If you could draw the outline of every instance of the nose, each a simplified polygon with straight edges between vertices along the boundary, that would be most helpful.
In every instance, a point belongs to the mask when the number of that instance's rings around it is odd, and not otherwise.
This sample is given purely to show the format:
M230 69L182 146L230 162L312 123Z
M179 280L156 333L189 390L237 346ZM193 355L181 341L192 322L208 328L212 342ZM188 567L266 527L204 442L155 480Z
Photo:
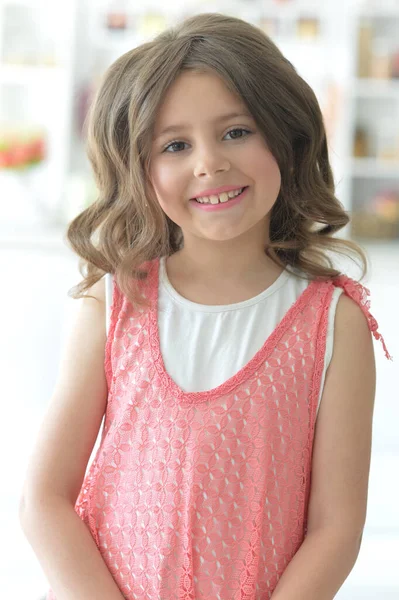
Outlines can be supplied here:
M199 178L212 178L215 174L225 172L230 169L230 163L223 153L219 152L214 148L210 148L209 145L198 152L194 170L194 175Z

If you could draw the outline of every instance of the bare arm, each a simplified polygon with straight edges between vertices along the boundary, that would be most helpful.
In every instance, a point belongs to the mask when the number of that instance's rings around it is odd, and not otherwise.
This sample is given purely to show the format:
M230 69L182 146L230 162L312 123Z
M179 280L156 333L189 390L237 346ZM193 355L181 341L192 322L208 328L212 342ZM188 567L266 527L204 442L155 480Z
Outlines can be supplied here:
M101 424L106 407L107 395L107 385L104 372L105 326L105 295L104 280L100 280L90 289L90 294L95 297L77 300L80 304L62 359L54 392L29 464L20 503L20 520L21 526L41 565L57 600L124 600L122 595L85 524L75 512L74 507Z
M87 527L76 513L71 503L64 498L51 497L30 509L29 513L21 518L21 523L24 533L33 549L55 595L57 600L124 600L124 596L120 591L100 553Z
M365 318L357 304L343 294L338 302L335 324L334 352L326 377L326 381L316 426L312 464L312 477L308 516L308 533L303 543L285 570L272 596L272 600L332 600L353 568L359 552L363 530L366 518L375 390L375 364L372 338Z

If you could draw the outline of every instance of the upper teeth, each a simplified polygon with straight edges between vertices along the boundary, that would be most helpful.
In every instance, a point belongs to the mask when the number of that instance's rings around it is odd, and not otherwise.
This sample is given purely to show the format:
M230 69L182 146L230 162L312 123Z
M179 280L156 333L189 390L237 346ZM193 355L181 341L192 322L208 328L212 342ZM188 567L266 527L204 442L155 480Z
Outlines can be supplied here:
M201 197L196 198L197 201L201 203L210 203L214 204L226 202L230 199L235 197L242 193L244 188L228 192L224 192L218 195L214 195Z

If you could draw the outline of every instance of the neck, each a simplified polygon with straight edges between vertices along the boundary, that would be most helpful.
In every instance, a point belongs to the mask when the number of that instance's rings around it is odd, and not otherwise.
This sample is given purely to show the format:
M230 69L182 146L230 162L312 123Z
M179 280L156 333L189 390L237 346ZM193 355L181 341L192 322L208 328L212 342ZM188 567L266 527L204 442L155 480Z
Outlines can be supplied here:
M253 286L272 283L282 272L283 268L275 264L266 254L265 247L268 241L264 239L264 234L256 236L256 232L248 232L246 236L226 241L215 241L207 239L184 236L184 247L168 259L169 271L177 279L189 281L196 281L220 290L224 287L232 289L236 286L241 288L246 285Z

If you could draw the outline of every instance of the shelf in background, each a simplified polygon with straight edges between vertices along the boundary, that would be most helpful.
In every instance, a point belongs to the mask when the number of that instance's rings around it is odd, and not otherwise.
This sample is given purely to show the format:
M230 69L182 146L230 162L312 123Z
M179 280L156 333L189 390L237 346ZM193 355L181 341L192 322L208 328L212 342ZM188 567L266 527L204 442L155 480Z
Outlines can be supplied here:
M392 2L391 6L384 6L384 4L379 1L375 6L365 6L360 9L358 16L359 19L399 19L399 9L395 2Z
M351 176L359 178L389 178L399 179L399 161L380 160L375 158L354 158L351 163Z
M355 78L351 84L351 90L353 95L357 97L364 97L391 98L395 99L399 98L399 79L388 79L366 78Z

